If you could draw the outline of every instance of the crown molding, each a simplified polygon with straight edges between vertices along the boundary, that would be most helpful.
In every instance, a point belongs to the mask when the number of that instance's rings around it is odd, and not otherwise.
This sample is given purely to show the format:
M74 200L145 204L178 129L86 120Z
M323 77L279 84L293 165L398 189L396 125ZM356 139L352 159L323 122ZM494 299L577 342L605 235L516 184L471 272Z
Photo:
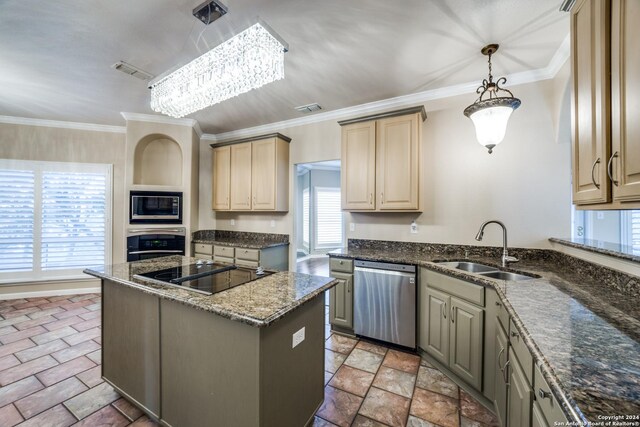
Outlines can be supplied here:
M133 121L154 123L163 124L168 124L192 127L200 137L202 135L202 131L197 120L188 118L174 118L161 115L121 112L122 117L127 121Z
M467 94L474 93L479 85L478 81L474 81L460 84L372 102L330 111L322 112L308 116L242 129L216 134L202 134L201 139L213 142L219 142L253 136L253 135L278 131L287 128L305 125L330 120L340 120L377 113L388 110L423 104L429 101ZM554 78L558 72L568 59L570 55L570 36L567 35L545 68L515 73L506 76L510 85L517 85L535 82Z
M98 124L52 120L7 116L0 116L0 123L20 125L38 126L45 127L68 129L117 133L126 133L126 128L122 126L102 125Z

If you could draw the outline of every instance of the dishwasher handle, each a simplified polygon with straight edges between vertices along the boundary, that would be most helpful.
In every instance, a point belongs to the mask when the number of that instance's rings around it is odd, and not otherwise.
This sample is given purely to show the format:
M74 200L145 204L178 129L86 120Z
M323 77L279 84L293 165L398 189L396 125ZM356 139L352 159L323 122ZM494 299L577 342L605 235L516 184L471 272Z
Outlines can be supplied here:
M396 271L382 270L371 268L355 267L354 271L356 272L371 273L391 276L410 277L410 283L413 284L415 283L415 273L412 273L400 271Z

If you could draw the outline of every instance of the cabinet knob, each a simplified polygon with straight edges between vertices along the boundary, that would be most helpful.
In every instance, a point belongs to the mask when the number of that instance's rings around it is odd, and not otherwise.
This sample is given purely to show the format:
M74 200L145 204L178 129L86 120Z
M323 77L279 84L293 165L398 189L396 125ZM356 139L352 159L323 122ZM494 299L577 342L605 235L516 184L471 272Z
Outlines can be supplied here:
M519 333L512 331L511 334L512 337L517 338L519 339L520 337Z
M538 396L542 399L548 398L551 399L551 393L546 391L541 388L538 391Z
M495 303L496 306L501 306L501 303L497 301Z

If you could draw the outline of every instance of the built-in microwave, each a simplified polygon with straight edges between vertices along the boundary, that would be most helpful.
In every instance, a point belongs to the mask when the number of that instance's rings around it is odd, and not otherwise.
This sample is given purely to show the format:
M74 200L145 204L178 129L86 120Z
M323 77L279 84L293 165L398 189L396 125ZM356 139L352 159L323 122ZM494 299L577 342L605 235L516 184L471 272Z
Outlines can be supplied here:
M145 191L130 191L130 211L129 224L139 224L143 223L150 224L182 224L182 192L167 192Z

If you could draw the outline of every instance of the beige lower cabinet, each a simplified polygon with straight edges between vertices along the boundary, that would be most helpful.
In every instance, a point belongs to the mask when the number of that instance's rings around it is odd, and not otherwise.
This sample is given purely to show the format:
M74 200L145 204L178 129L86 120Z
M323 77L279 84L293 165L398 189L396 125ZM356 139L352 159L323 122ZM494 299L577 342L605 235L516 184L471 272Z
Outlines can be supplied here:
M420 347L442 363L463 380L479 391L482 390L484 313L484 288L480 286L422 268L420 290Z
M249 268L256 268L261 266L269 270L278 270L283 271L288 269L288 246L286 245L271 247L260 249L215 245L210 244L194 243L192 252L195 258L204 259L212 259L216 262L231 264Z
M509 371L508 398L508 411L507 415L508 421L508 426L530 427L531 423L531 411L533 400L533 392L523 369L515 355L510 354L509 357L508 365L505 369Z
M330 276L339 280L339 284L330 289L330 298L329 321L333 329L342 332L353 334L353 260L334 258L330 258Z

